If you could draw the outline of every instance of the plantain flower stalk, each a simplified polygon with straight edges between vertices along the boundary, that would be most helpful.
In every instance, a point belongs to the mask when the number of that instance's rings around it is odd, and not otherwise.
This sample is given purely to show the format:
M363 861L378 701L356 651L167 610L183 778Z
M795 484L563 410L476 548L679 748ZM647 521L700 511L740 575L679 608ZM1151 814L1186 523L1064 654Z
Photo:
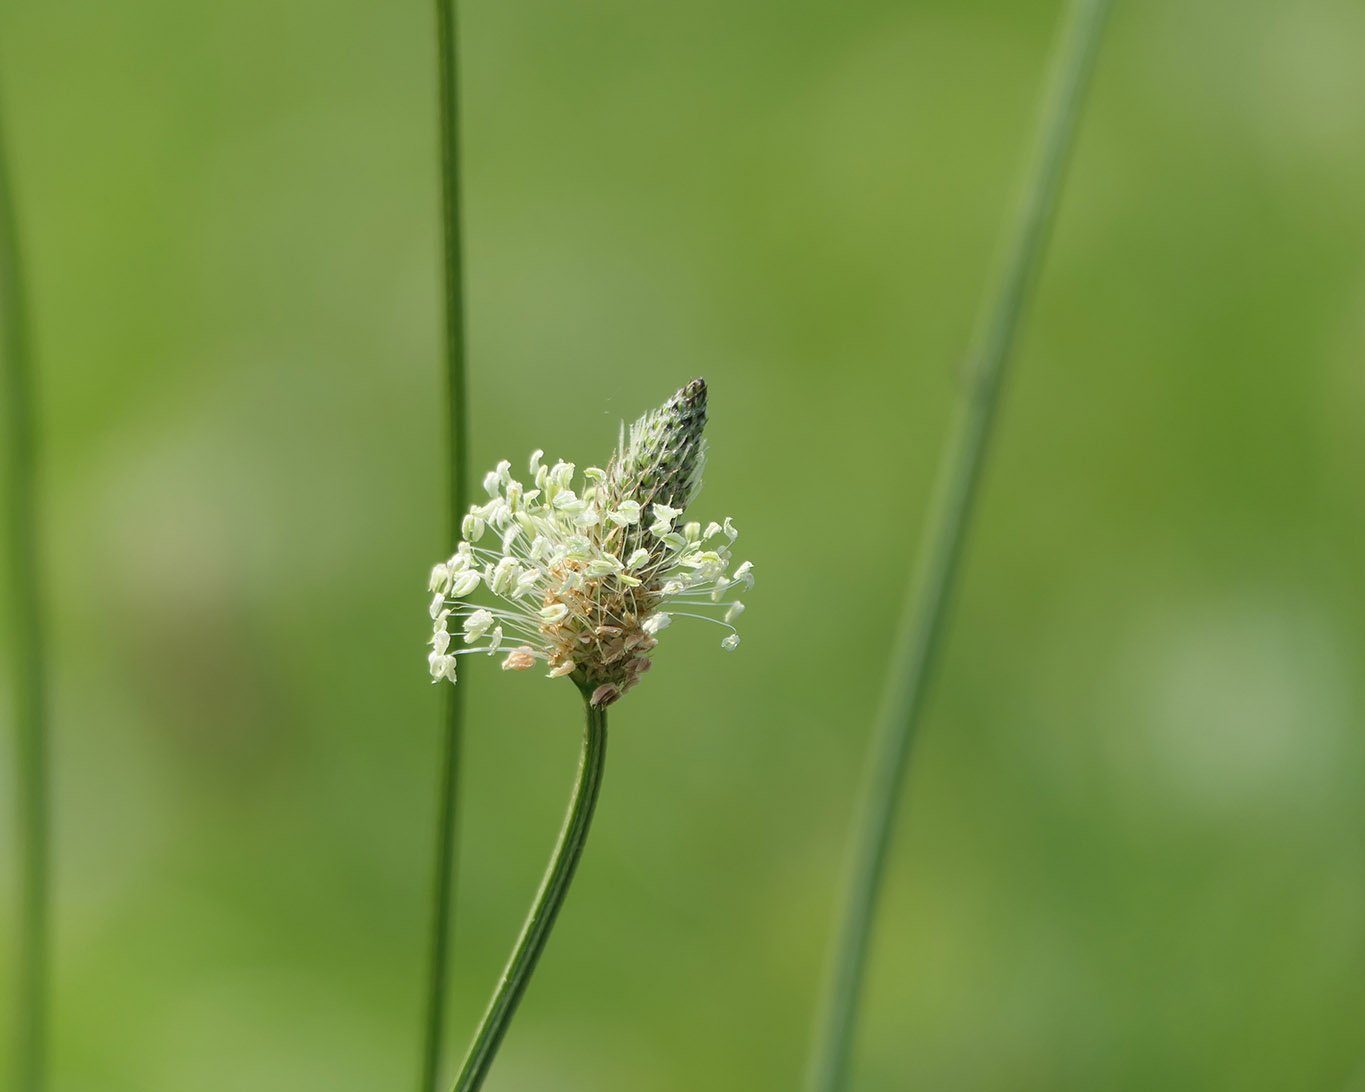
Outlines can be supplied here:
M749 562L731 568L731 547L738 535L729 519L703 526L683 516L701 487L708 388L697 378L625 430L606 468L589 467L577 479L573 463L544 464L540 450L531 455L527 485L511 477L510 462L501 462L483 481L489 499L468 509L456 553L431 571L433 633L428 663L433 680L455 682L457 657L470 654L503 655L503 669L520 671L544 664L550 676L571 678L585 702L585 724L578 773L560 836L524 925L455 1080L453 1092L478 1092L545 946L580 859L595 808L605 762L608 708L633 686L649 668L659 634L676 615L714 620L728 631L721 646L732 651L740 642L732 622L745 608L731 593L754 582ZM480 592L493 603L480 605L471 597Z
M715 621L728 631L720 645L734 651L740 640L733 624L745 606L731 594L754 583L749 562L732 567L731 549L738 535L730 519L704 525L683 518L701 486L706 451L707 387L697 378L624 430L606 469L590 466L577 478L575 464L561 461L547 467L539 449L530 458L528 484L511 477L511 463L503 460L482 481L489 500L471 507L462 522L462 539L455 553L430 572L432 635L428 660L432 680L456 682L457 656L503 653L502 669L520 671L544 663L550 677L570 676L596 708L609 706L633 687L650 668L659 633L678 616ZM481 589L496 603L481 605L471 598Z

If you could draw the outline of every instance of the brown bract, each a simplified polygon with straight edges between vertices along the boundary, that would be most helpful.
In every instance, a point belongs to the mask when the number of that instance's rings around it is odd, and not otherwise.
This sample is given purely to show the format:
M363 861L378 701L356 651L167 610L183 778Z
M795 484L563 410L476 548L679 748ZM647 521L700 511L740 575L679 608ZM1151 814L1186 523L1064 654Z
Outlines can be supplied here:
M642 628L642 622L654 612L660 600L657 582L630 587L613 575L589 578L582 576L583 564L567 559L551 569L552 589L544 595L544 607L564 606L568 613L559 621L541 623L540 632L545 638L552 675L571 675L582 689L591 690L590 703L598 707L610 705L637 683L640 676L652 666L649 656L658 641Z

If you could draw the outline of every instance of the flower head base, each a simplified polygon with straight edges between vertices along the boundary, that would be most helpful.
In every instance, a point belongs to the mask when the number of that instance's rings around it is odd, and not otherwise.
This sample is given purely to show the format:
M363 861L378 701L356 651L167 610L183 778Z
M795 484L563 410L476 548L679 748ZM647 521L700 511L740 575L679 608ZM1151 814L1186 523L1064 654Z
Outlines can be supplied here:
M571 676L595 706L610 705L649 671L658 634L678 615L712 620L729 631L721 646L731 651L740 643L732 622L745 609L730 593L754 582L748 561L731 570L731 547L738 535L729 519L706 525L679 521L700 488L705 455L706 385L698 378L625 430L606 470L591 466L576 478L574 463L543 464L540 450L531 455L529 484L514 479L506 460L483 479L488 502L472 506L463 521L462 540L454 555L431 571L433 633L428 667L434 680L456 681L456 656L504 651L503 670L523 670L545 662L551 677ZM500 602L495 607L478 606L466 599L482 585Z

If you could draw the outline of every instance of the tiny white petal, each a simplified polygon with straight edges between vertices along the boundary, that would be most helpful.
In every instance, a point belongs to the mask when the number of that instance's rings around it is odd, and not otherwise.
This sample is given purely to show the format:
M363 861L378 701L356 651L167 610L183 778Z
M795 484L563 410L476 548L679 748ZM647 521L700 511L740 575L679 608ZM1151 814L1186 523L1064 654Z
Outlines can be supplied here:
M448 680L453 683L456 681L456 657L439 653L434 651L428 656L429 670L434 681Z
M740 645L740 638L738 634L731 634L721 641L721 647L727 651L733 651Z
M539 616L546 624L555 624L562 621L568 615L569 611L567 605L560 603L555 603L551 605L543 608L539 612Z
M513 591L520 574L520 568L516 559L512 557L502 557L492 571L491 578L486 575L485 579L492 591L497 595L507 598Z
M549 472L549 481L562 489L567 489L575 473L575 464L559 460Z
M679 564L691 568L703 571L713 572L723 568L723 562L717 553L713 551L692 551L679 559Z
M475 611L465 619L463 626L465 644L471 644L483 637L493 626L495 619L491 613L483 608Z
M652 615L641 624L641 630L652 636L669 626L673 618L667 613L659 612Z
M435 620L440 612L444 604L444 597L438 593L433 598L429 606L429 613L431 618Z
M451 597L458 598L468 595L478 587L481 580L480 573L476 570L468 570L457 575L453 582L449 593Z
M603 577L617 573L622 569L622 562L613 555L607 555L595 559L588 564L586 572L589 577Z
M730 624L743 613L746 608L744 603L740 601L735 601L729 607L724 617L724 621L728 624Z

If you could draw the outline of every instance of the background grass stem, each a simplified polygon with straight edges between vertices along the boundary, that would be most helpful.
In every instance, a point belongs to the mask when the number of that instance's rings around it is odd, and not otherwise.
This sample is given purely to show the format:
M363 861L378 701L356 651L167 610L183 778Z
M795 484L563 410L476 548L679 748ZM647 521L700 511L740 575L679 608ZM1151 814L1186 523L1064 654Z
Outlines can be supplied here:
M456 0L435 0L438 47L438 115L440 134L443 237L445 425L448 497L447 549L458 539L462 519L468 505L468 424L460 160L458 32ZM438 1087L446 1003L453 898L456 881L456 826L467 680L457 686L443 686L441 722L442 740L436 822L428 977L420 1092L434 1092Z
M941 647L945 621L968 530L1006 366L1041 263L1074 134L1110 4L1108 0L1074 0L1066 30L1058 44L1042 112L1038 141L1018 211L1007 233L1005 248L977 330L954 425L948 437L933 509L891 660L854 829L844 898L807 1076L808 1092L831 1092L844 1087L878 896L885 873L887 849L927 688Z
M538 962L570 886L587 839L600 788L605 761L607 737L607 718L605 710L591 707L585 700L585 724L578 774L559 838L525 923L474 1038L452 1092L473 1092L480 1088Z
M39 552L37 506L38 428L18 228L6 154L4 130L0 124L0 364L3 368L3 399L5 422L4 524L8 559L8 622L16 735L16 787L19 876L16 1039L14 1050L16 1088L21 1092L40 1092L46 1085L49 940L49 832L44 635L39 600Z

